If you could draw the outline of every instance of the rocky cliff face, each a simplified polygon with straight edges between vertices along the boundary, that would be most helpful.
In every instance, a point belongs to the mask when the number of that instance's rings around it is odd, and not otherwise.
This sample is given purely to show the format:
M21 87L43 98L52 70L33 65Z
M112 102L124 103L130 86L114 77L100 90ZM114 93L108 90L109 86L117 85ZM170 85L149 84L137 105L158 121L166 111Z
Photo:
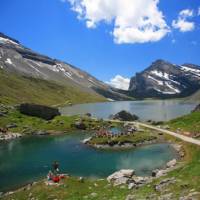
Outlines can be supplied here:
M156 60L152 65L142 72L135 75L131 80L129 89L130 95L140 98L156 97L160 98L183 97L190 95L195 92L200 88L200 67L196 65L191 64L175 65L163 60Z
M48 80L60 83L59 84L76 86L84 91L94 93L98 93L108 98L113 98L116 100L122 100L129 98L125 95L120 93L113 90L113 88L102 82L98 80L94 77L87 73L67 63L54 59L48 57L40 54L29 49L20 44L18 41L1 33L0 34L0 69L10 72L19 74L25 76Z

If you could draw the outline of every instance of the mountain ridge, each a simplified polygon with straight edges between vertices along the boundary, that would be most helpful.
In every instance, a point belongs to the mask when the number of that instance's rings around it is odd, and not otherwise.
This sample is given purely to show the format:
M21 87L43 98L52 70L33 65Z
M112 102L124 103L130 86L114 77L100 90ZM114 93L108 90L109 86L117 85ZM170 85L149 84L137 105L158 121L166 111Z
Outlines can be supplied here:
M24 46L18 41L0 32L0 68L10 73L19 74L19 75L42 79L49 81L53 81L59 84L66 86L70 86L75 87L91 95L98 95L115 100L127 100L132 98L113 90L115 89L97 79L93 76L86 72L66 62L61 61L57 59L54 59L36 52Z
M154 62L147 68L141 72L132 77L130 83L129 89L129 93L133 96L139 98L172 98L185 97L191 95L197 91L200 87L200 66L186 63L187 64L179 65L173 64L167 61L159 59Z

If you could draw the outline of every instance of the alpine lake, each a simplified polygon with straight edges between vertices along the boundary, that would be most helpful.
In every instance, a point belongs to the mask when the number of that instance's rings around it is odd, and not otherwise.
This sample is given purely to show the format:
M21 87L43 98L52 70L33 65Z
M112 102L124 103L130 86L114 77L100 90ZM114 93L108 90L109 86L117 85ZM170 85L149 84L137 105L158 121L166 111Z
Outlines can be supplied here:
M90 133L78 131L66 135L54 136L30 136L8 141L0 142L0 192L14 189L34 181L44 178L50 169L52 162L56 160L60 163L60 171L75 176L80 176L94 178L104 178L116 171L122 169L134 169L137 175L144 176L151 175L152 170L163 167L167 162L178 156L177 153L171 145L166 143L146 145L132 149L120 150L104 150L96 149L85 144L82 141L90 136ZM114 114L122 110L126 110L139 116L142 121L150 120L159 121L166 121L189 113L197 105L194 103L188 103L177 100L154 100L156 101L151 100L147 101L136 101L114 102L87 104L82 104L60 108L61 113L64 115L73 115L89 113L98 118L107 118L112 114Z

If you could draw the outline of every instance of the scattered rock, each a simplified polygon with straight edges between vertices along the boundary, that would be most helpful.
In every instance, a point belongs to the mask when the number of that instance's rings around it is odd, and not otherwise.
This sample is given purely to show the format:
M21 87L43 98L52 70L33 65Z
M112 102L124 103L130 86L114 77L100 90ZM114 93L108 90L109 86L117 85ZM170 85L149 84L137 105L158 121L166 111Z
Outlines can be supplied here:
M128 186L129 191L130 190L132 189L137 185L134 183L129 183Z
M78 181L82 183L84 183L84 178L83 177L79 177Z
M90 194L90 196L94 198L98 196L98 194L93 192L93 193Z
M134 174L134 170L126 169L128 170L121 170L114 173L107 178L108 182L110 182L115 186L121 185L123 186L127 185L129 190L130 189L137 188L152 181L152 178L150 177L143 177L135 176Z
M95 185L93 186L98 187L98 184L96 183L93 184Z
M158 177L162 176L166 174L165 170L161 170L157 169L155 170L153 170L152 173L152 177Z
M177 163L177 161L178 160L174 159L170 161L166 164L166 168L162 169L156 169L152 171L152 177L160 177L165 175L169 172L174 169Z
M172 199L173 194L172 193L168 193L168 194L163 195L158 198L158 200L172 200L173 198Z
M135 173L134 170L128 169L123 169L121 170L116 172L109 176L108 175L107 181L110 182L116 181L118 179L126 177L127 178L131 178L134 174Z
M179 200L199 200L200 196L200 192L194 192L190 193L187 195L179 198Z
M137 176L133 176L132 179L135 184L139 186L139 185L143 185L150 182L151 181L150 177L143 177Z
M168 168L170 168L175 166L177 162L177 161L178 160L174 159L170 161L166 164L167 169Z
M176 180L175 178L168 178L161 181L161 182L155 185L154 186L155 190L159 192L160 192L167 186L171 184L173 184L177 181Z
M7 116L2 112L0 112L0 117L2 117Z
M4 133L0 132L0 141L2 141L6 140L4 141L14 139L21 137L22 137L22 135L18 133L14 133L8 132Z
M157 200L157 195L155 194L151 194L145 198L148 200Z
M120 177L122 178L118 178L113 182L114 186L116 186L126 184L128 183L129 179L128 177Z
M40 131L37 131L33 132L33 135L42 135L40 136L44 135L48 135L50 134L46 131L38 130Z
M135 200L135 196L130 194L126 197L126 199L124 200Z
M183 148L182 145L178 144L172 144L173 148L177 151L180 156L183 157L185 156L185 153Z

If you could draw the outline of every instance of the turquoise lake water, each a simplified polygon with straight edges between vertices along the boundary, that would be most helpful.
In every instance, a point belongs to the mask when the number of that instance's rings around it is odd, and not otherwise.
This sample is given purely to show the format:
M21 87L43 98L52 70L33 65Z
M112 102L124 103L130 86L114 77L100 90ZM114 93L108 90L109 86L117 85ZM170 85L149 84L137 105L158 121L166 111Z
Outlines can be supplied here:
M177 155L173 148L168 144L157 144L140 147L135 149L120 151L97 150L81 143L82 140L88 137L88 134L79 133L68 135L69 136L56 136L30 137L18 139L7 142L0 143L0 178L1 176L0 185L0 191L4 191L9 190L39 179L40 178L44 178L50 169L52 162L56 160L59 161L61 172L68 173L75 176L81 176L95 178L105 177L120 169L135 169L137 175L149 175L153 169L154 169L164 166L166 162L177 156Z

